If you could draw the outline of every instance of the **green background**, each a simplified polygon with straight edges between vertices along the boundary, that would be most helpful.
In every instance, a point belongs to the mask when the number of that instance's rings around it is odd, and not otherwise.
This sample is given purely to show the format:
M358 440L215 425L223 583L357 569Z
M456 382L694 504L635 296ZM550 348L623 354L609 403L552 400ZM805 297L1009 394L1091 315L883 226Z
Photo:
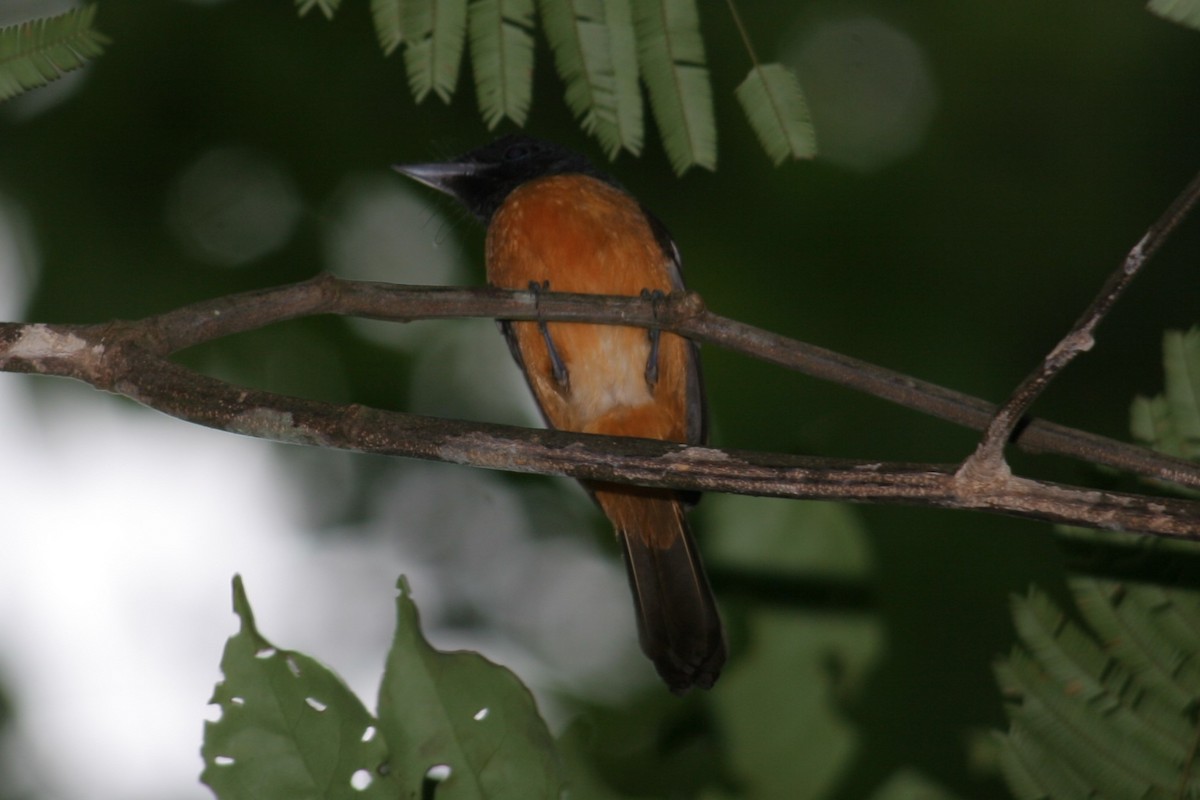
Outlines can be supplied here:
M688 283L718 313L995 401L1001 400L1073 321L1106 276L1197 169L1200 35L1151 16L1138 2L831 3L744 2L738 5L761 57L772 61L824 23L876 17L914 42L933 90L929 121L912 152L869 171L819 160L771 167L731 95L749 65L723 4L701 7L719 124L719 170L674 177L650 127L643 157L621 156L610 170L670 227L683 252ZM103 0L97 26L114 41L67 101L34 115L38 92L0 108L0 193L26 211L41 258L25 320L83 322L145 316L186 302L302 279L328 268L319 232L328 204L347 174L391 178L389 163L438 159L487 140L465 68L454 104L412 102L398 55L385 60L375 42L365 2L349 1L331 24L315 14L301 20L284 0L200 5ZM916 773L962 797L1006 797L977 746L978 732L1004 723L989 663L1012 643L1007 597L1036 581L1054 590L1064 568L1046 525L992 517L883 506L844 513L710 498L697 514L734 644L730 673L709 697L679 704L655 686L621 709L565 694L565 706L586 709L597 769L625 790L660 797L714 777L731 796L868 798L899 776ZM865 459L955 462L971 450L973 434L710 347L704 355L716 445ZM1098 346L1064 374L1034 409L1038 416L1125 439L1131 398L1161 390L1161 332L1195 324L1200 225L1188 223L1100 329ZM410 355L367 339L342 321L317 318L208 347L189 361L254 386L411 411ZM240 269L217 268L181 244L163 213L180 172L212 147L246 147L275 163L294 183L301 216L285 244ZM286 475L342 500L307 510L315 529L364 512L375 475L399 468L380 459L361 459L353 485L333 486L322 458L278 448ZM534 102L526 130L603 157L571 121L544 40L539 37ZM472 282L482 282L481 232L465 220L426 233L460 242ZM1019 471L1064 480L1111 481L1082 465L1018 456ZM838 66L847 83L871 61L870 40ZM558 484L514 477L513 491L538 493ZM803 70L821 140L823 110ZM604 523L594 515L582 524L605 540ZM30 391L53 391L46 381L28 381Z

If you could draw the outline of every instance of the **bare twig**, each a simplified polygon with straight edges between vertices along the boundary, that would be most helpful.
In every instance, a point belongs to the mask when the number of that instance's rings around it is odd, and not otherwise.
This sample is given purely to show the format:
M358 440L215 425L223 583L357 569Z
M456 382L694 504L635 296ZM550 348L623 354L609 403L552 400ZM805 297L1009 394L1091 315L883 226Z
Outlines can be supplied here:
M349 405L343 406L241 388L197 373L167 360L165 340L189 340L174 324L187 320L202 329L214 315L185 310L136 323L84 326L0 325L0 369L74 377L126 396L175 417L219 429L276 441L452 462L488 468L683 489L783 497L905 504L984 511L1043 520L1200 540L1200 503L1089 490L1017 478L987 488L963 484L951 466L928 464L884 464L692 447L653 440L606 437L432 418ZM236 327L261 314L273 295L258 295L259 301L225 306ZM284 288L302 298L328 291L326 280ZM519 304L527 301L514 295L502 300Z
M1198 174L1171 204L1132 249L1121 264L1109 277L1092 302L1063 338L1022 382L991 419L976 450L962 465L961 473L964 478L981 481L1006 478L1009 472L1003 456L1003 451L1023 417L1052 380L1075 358L1094 347L1094 330L1111 309L1146 263L1200 198L1200 174Z

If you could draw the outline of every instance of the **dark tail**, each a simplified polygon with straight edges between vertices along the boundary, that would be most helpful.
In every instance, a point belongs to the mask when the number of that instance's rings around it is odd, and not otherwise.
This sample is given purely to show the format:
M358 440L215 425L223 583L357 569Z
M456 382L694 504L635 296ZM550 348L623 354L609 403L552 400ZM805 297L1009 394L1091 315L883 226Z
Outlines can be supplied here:
M682 693L694 687L709 689L715 682L726 659L726 649L720 617L680 500L670 491L610 486L593 486L596 499L617 528L635 604L641 646L673 693Z

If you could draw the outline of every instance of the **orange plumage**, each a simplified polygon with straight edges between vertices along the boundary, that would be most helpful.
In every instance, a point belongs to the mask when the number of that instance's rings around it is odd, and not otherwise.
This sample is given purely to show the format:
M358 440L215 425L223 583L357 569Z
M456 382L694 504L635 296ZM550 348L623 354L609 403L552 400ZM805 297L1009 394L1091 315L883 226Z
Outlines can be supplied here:
M487 225L486 260L489 283L502 288L636 296L648 291L666 293L683 288L676 250L665 230L636 201L577 154L531 137L509 136L448 163L397 167L403 172L459 199ZM680 336L623 326L576 323L514 321L501 323L512 350L549 425L562 430L696 443L704 440L704 399L696 347ZM684 498L674 491L598 482L583 483L617 530L634 598L641 646L673 691L712 687L726 658L722 626L698 552L687 525Z
M596 179L582 176L554 176L530 181L513 191L494 215L487 231L486 258L489 283L503 288L528 289L531 283L548 282L549 290L574 293L638 295L643 289L673 291L669 264L639 207L628 195ZM549 423L558 428L591 433L632 436L686 442L688 414L684 375L689 361L685 340L667 332L660 337L658 381L651 388L643 370L651 353L645 329L577 323L546 323L550 337L570 374L569 392L555 380L545 339L533 322L510 323L532 388Z

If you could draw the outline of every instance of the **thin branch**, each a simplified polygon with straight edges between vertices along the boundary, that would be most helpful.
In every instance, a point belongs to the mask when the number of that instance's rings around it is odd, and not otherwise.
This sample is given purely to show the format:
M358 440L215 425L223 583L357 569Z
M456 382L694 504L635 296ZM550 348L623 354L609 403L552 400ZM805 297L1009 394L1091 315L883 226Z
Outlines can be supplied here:
M733 19L735 26L738 30L751 62L754 68L758 68L760 64L754 47L736 6L735 0L727 0L727 5Z
M1006 476L1009 471L1002 455L1005 447L1028 410L1049 384L1071 361L1094 346L1094 331L1143 267L1200 198L1200 174L1196 175L1128 254L1120 266L1111 274L1090 305L1076 321L1067 334L1047 355L1039 366L1025 378L990 421L978 447L962 466L962 475L985 481Z
M142 322L84 326L0 324L0 369L78 378L184 420L227 431L282 442L434 460L504 470L681 489L782 497L919 505L990 512L1042 520L1200 540L1200 502L1089 490L1018 478L984 487L960 480L951 466L928 464L886 464L693 447L654 440L607 437L424 417L351 405L338 405L241 388L190 370L165 359L161 337L147 323L163 324L163 317ZM287 288L302 293L329 283L321 281ZM190 315L181 310L170 315L176 322Z

